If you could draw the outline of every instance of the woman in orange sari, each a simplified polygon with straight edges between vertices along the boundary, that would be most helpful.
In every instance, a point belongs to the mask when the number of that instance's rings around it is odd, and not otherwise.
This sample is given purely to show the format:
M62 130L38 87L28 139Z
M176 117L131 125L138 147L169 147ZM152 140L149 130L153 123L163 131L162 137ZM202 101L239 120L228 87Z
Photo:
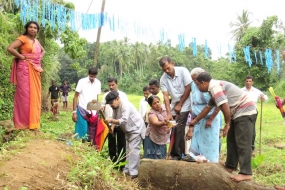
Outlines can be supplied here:
M29 21L25 26L25 32L9 45L7 49L15 58L13 62L10 80L16 87L14 99L14 111L13 115L14 127L20 129L26 129L35 130L39 129L40 125L41 101L41 79L40 74L43 70L40 62L45 52L43 48L39 42L36 38L36 35L39 31L39 27L38 23L34 21Z

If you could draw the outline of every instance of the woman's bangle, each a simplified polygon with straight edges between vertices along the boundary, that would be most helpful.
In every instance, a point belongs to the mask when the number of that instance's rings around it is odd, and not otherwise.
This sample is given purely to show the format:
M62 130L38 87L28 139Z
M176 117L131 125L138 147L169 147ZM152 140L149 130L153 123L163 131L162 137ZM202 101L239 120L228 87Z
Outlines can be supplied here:
M230 126L230 124L225 124L225 126Z
M77 111L76 110L71 113L76 113Z

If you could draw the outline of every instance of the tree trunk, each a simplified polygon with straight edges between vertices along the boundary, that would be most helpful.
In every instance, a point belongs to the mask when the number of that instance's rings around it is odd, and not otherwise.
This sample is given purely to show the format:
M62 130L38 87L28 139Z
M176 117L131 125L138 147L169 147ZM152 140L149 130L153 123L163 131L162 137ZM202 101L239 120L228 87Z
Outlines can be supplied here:
M222 189L229 190L229 189L236 190L256 190L275 189L272 187L266 187L255 183L251 181L246 181L237 183L231 180L230 175L221 164L211 163L201 163L180 161L166 160L160 160L142 159L139 170L139 183L143 188L154 189L160 189L164 190L171 189L183 190L198 189L217 190L215 189L224 190Z

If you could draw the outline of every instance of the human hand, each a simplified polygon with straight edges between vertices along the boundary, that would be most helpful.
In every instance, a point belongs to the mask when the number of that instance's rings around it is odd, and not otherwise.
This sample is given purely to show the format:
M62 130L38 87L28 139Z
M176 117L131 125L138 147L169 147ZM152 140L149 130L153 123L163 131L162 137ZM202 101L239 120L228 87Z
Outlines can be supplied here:
M205 128L210 128L212 123L212 118L209 118L206 122Z
M176 106L174 108L175 113L178 115L179 115L182 107L180 104L176 104Z
M223 129L223 137L226 137L229 129L230 129L230 125L229 124L225 124L225 127Z
M197 123L196 119L194 119L190 121L189 126L193 126Z
M21 60L25 60L27 58L25 56L21 55L19 59Z
M167 114L167 115L165 119L169 120L173 120L173 118L171 114Z
M262 101L266 101L265 100L264 94L261 94L260 96L260 100Z
M108 125L111 124L113 119L111 118L105 118L104 122Z
M193 127L189 127L189 129L185 137L187 139L185 140L189 140L192 139L193 133Z
M109 124L109 132L110 134L114 134L115 125L113 124L114 125ZM110 127L110 125L111 125L111 126Z
M75 113L73 113L72 115L72 119L75 123L78 119L77 114Z

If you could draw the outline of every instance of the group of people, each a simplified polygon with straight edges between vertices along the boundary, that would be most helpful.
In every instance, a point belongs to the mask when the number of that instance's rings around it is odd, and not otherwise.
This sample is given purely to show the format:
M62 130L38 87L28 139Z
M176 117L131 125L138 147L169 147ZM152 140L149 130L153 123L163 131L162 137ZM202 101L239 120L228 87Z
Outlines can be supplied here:
M254 149L255 125L257 114L256 104L258 99L265 101L269 98L253 86L253 78L249 75L245 80L245 87L241 89L230 82L212 79L210 74L200 68L191 69L191 75L187 68L175 66L170 57L166 56L159 59L159 65L164 72L159 81L154 79L143 89L144 96L140 103L140 111L137 110L133 104L129 102L126 94L118 89L118 83L116 78L108 78L109 91L104 94L101 106L105 116L105 123L109 126L108 145L110 159L116 163L127 161L125 166L118 164L118 169L134 178L138 177L138 171L140 160L140 147L143 140L145 158L160 159L167 157L166 143L170 141L171 147L168 154L172 160L196 161L202 156L209 162L219 162L220 136L227 137L227 155L226 162L222 163L229 172L233 172L239 166L239 174L231 176L234 181L250 180L252 175L251 164L251 156ZM40 74L43 70L40 62L45 52L43 48L35 37L39 30L39 25L32 21L25 25L26 32L9 45L8 51L15 56L10 79L16 86L13 120L16 128L23 129L37 130L40 126L41 94L41 87ZM97 79L98 71L94 66L88 69L88 76L79 80L76 87L73 102L72 119L75 123L75 132L78 138L94 143L93 139L98 119L98 112L94 110L87 110L87 104L92 101L99 101L98 96L101 92L101 82ZM65 82L62 88L57 87L54 80L50 89L52 106L58 101L60 88L63 92L63 99L67 108L67 101L69 88ZM224 128L221 129L222 113L224 118ZM172 125L172 120L176 120L176 124ZM188 148L190 139L192 144Z
M59 118L59 113L58 106L59 102L63 101L63 109L66 110L67 110L68 106L68 94L71 90L71 89L70 85L68 85L66 80L64 80L61 86L57 86L56 81L54 80L52 80L52 84L49 88L48 94L47 97L48 99L50 96L51 103L51 107L50 111L52 112L54 117L57 119ZM62 96L61 94L62 92Z

